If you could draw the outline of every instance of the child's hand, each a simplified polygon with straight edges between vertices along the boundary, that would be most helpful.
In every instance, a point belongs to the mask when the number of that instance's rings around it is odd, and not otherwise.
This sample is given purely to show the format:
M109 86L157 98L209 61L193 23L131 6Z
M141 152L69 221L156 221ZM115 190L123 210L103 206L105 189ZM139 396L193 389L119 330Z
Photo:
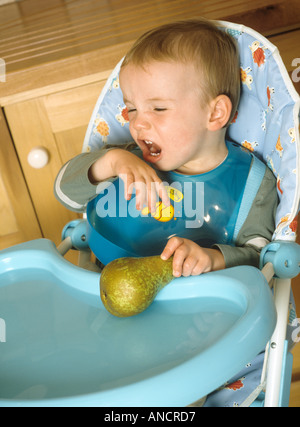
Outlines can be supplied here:
M156 212L156 204L159 197L166 206L170 206L170 201L166 189L161 180L157 175L154 169L150 167L147 163L135 155L125 150L119 149L115 149L106 154L110 154L109 158L112 171L112 176L118 176L123 180L125 188L125 192L124 196L126 200L130 200L132 195L134 186L136 190L136 208L140 211L146 204L151 212Z
M161 258L165 260L169 258L173 255L173 276L178 277L183 276L187 277L191 275L200 275L200 274L225 268L225 263L223 255L219 250L202 248L194 242L190 240L178 237L172 237L168 242L161 255Z

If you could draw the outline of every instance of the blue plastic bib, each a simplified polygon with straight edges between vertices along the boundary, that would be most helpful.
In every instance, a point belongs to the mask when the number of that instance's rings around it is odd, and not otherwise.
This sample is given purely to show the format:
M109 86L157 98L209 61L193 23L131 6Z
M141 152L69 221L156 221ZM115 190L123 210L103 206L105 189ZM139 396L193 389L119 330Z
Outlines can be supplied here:
M129 202L124 199L124 185L122 180L118 179L110 184L96 199L89 203L87 211L89 228L88 232L89 244L96 256L105 264L113 259L124 256L147 256L160 254L164 248L169 238L175 235L190 239L204 247L209 247L215 243L226 244L232 244L235 225L244 191L252 159L251 154L236 144L227 143L228 155L222 164L215 169L206 173L197 175L184 175L174 172L157 172L165 184L171 201L171 207L164 206L161 201L157 201L155 213L150 214L146 206L141 212L135 209L135 193Z

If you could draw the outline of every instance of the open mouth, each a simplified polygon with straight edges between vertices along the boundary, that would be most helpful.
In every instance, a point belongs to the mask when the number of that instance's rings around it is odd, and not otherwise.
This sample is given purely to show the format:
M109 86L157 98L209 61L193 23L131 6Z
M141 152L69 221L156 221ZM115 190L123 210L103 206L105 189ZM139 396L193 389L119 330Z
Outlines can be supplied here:
M149 140L144 140L143 139L144 145L145 143L143 152L144 156L146 159L151 161L151 158L153 162L153 160L158 159L161 154L161 149L158 145L153 142Z

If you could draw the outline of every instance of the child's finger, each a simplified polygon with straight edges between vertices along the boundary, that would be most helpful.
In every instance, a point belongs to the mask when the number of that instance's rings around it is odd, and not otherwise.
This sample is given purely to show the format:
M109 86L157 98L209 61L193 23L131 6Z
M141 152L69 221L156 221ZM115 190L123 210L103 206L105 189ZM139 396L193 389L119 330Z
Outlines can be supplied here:
M198 261L196 265L194 267L191 273L192 276L196 276L202 274L204 271L203 262Z
M162 253L161 254L161 258L164 260L166 260L170 258L173 254L177 248L178 246L178 244L176 244L176 239L174 242L174 238L171 238L167 243Z
M147 192L147 200L145 200L145 202L150 212L154 215L157 211L157 205L159 201L159 199L162 199L162 202L165 207L169 207L170 205L170 200L168 196L164 186L162 182L155 181L151 181L148 183Z
M132 196L134 183L134 178L132 174L122 174L118 177L123 181L124 185L124 197L126 200L130 200Z
M138 210L142 210L143 206L145 203L147 195L147 187L145 182L141 181L137 182L135 182L136 194L136 209Z
M160 181L155 183L156 187L156 189L157 193L163 204L167 207L171 206L170 205L170 199L165 186L163 183L163 182Z
M147 201L147 205L150 211L150 212L154 214L156 211L156 205L158 201L158 198L156 190L156 184L155 182L151 182L148 184Z
M182 271L182 275L186 277L188 277L193 274L193 272L196 267L198 263L197 259L191 255L189 255L184 261Z
M161 256L160 254L161 259L166 260L170 258L172 256L176 249L174 249L172 244L171 240L169 240L161 254Z

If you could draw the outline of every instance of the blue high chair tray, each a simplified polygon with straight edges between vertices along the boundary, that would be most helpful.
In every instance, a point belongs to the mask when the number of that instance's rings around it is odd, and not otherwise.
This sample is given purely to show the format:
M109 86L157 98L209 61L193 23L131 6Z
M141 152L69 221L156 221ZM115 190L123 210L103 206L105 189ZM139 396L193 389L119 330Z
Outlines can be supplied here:
M0 406L185 406L211 392L224 383L263 350L273 331L276 323L276 315L271 293L264 277L257 268L241 267L195 277L175 279L161 291L152 305L142 314L128 318L116 318L107 312L101 302L99 284L100 274L84 270L69 263L59 254L53 243L47 240L37 240L0 252L0 316L4 321L6 334L0 334Z

